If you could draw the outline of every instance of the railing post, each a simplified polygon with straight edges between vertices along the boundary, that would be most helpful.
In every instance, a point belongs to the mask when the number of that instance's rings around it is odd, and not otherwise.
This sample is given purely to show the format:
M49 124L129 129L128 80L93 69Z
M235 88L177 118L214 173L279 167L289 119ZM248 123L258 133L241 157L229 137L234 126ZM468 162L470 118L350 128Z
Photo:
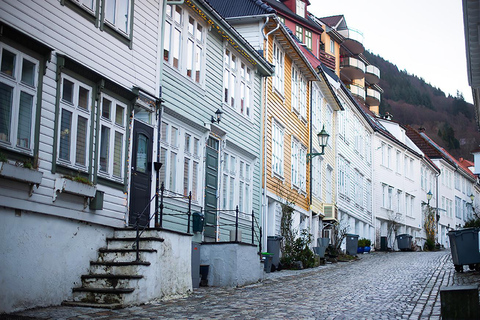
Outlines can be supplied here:
M188 209L188 218L187 229L187 233L191 232L190 231L190 227L191 213L191 200L192 196L191 195L191 190L189 193L188 200L189 198Z
M164 182L162 182L161 187L160 207L159 227L162 228L163 226L163 212L164 204L163 206L164 192Z
M254 210L252 210L252 246L254 243L254 232L255 234L254 221L255 217L254 216Z
M238 218L239 214L238 205L236 207L236 212L235 229L235 242L238 242Z
M136 260L137 262L140 261L139 254L139 236L140 238L139 231L139 222L137 217L136 226Z
M259 230L259 248L261 254L262 251L262 228L260 225Z

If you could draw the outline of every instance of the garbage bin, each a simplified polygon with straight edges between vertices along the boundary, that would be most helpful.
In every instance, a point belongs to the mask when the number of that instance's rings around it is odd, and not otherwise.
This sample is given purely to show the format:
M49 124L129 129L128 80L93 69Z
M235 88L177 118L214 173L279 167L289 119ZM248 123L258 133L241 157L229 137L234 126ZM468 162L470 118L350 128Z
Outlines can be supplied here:
M324 258L326 249L328 246L330 239L331 238L318 238L317 241L317 247L313 247L313 250L315 254L319 255L320 258Z
M193 212L192 216L193 222L193 232L201 232L203 231L204 221L204 214L200 212Z
M355 255L357 254L358 242L359 235L351 234L347 234L346 237L346 253L350 255Z
M283 238L282 236L277 235L275 236L268 236L267 239L267 250L268 252L273 254L272 264L275 266L275 269L279 269L278 268L280 261L280 243Z
M272 253L267 252L263 252L262 255L264 259L264 271L268 273L270 273L272 268L272 261L274 257L274 254Z
M402 235L397 235L397 242L399 250L409 250L411 249L412 241L412 236L411 236L407 234L400 234Z
M448 232L448 234L450 241L451 251L453 263L456 271L463 271L463 265L469 265L470 269L475 269L480 271L480 251L479 238L480 228L466 228L464 229L456 230Z

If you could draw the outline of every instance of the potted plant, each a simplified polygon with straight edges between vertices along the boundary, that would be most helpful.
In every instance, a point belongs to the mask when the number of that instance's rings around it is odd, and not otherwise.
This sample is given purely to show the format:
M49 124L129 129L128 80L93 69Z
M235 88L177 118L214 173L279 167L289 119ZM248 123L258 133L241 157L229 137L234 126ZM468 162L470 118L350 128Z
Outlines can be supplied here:
M362 238L358 240L358 246L357 253L362 253L364 252L365 242L366 239L364 238Z
M364 252L369 253L371 250L371 240L369 239L364 239L364 244L365 244L364 248Z

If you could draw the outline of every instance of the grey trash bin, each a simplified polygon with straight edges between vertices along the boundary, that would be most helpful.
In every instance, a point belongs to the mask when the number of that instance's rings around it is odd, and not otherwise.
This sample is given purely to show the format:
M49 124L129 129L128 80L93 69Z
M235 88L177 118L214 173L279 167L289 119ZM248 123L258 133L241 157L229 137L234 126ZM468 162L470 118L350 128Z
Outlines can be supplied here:
M272 263L275 267L277 270L280 262L280 247L281 243L280 243L283 238L282 236L277 235L275 236L268 236L267 239L267 252L272 253L273 253Z
M456 271L463 271L463 265L469 265L470 269L474 268L480 270L480 255L479 238L480 228L467 228L463 229L451 231L448 234L450 241L451 251L453 263L455 267Z
M264 270L266 273L270 273L272 268L272 261L274 257L274 253L264 252L262 255L264 259Z
M317 241L317 247L313 247L313 250L315 254L319 255L320 258L324 258L326 249L327 248L329 244L330 238L318 238Z
M358 241L359 235L351 234L347 234L346 237L346 253L350 255L356 255L357 253L358 245Z
M411 249L412 241L412 236L411 236L407 234L396 235L399 250L409 250Z

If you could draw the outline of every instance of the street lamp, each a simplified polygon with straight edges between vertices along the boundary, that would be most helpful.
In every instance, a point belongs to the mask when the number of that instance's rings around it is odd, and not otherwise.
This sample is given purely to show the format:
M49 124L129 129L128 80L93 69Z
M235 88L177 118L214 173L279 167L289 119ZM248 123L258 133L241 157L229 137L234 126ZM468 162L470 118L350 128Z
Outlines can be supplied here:
M473 193L468 197L470 197L472 205L473 207L473 203L475 196Z
M216 109L218 110L215 113L215 118L213 115L211 118L211 123L220 123L221 119L221 117L223 113L220 109Z
M432 198L433 195L431 191L430 190L427 194L427 199L428 203L427 201L427 206L429 206L429 203Z
M317 134L318 142L322 149L323 150L319 153L308 153L307 156L307 163L312 159L317 156L324 155L324 150L326 145L327 145L329 137L329 134L325 131L324 126L323 126L321 131Z

